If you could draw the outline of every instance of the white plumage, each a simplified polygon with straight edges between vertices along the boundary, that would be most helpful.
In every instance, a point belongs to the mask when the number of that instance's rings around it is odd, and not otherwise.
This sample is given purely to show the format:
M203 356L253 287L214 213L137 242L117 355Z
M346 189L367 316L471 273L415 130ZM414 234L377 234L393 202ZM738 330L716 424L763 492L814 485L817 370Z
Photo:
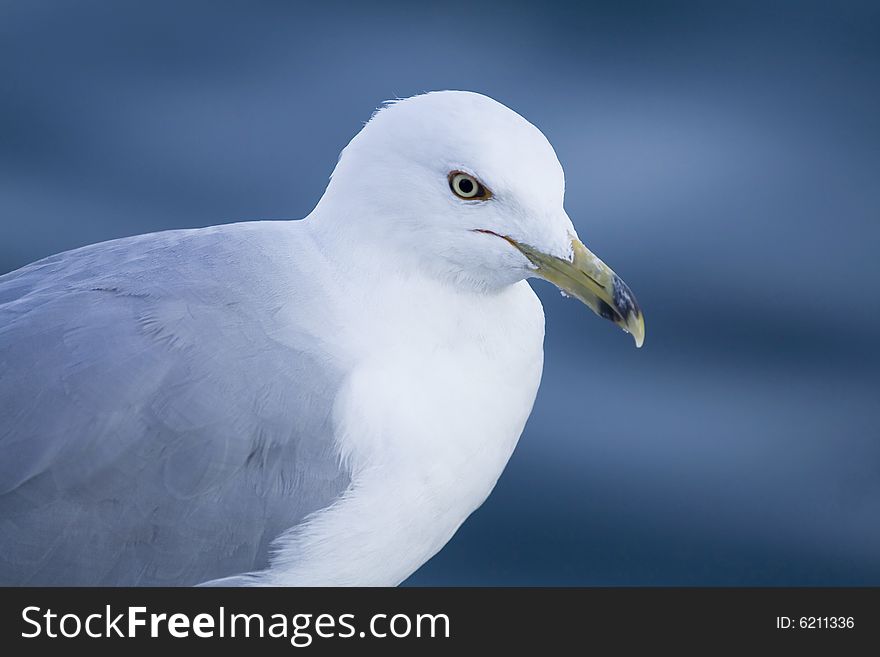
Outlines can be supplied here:
M437 552L490 492L516 444L535 399L542 368L543 312L526 279L536 267L507 237L570 261L573 228L562 207L564 178L552 149L536 127L484 95L444 91L399 102L381 110L343 152L328 189L315 210L303 221L247 223L146 235L98 244L51 257L0 278L0 583L163 585L172 584L395 585ZM462 200L451 193L447 176L457 169L484 181L494 196L487 202Z

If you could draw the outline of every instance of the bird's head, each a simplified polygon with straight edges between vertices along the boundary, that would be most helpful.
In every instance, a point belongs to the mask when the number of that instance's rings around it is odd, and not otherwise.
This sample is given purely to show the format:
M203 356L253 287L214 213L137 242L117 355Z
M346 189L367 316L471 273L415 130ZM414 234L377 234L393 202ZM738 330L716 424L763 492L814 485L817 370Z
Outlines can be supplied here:
M564 173L553 149L541 131L512 110L486 96L468 91L434 92L391 103L380 109L343 151L320 206L334 206L332 214L358 242L368 241L371 248L391 248L408 263L417 260L420 266L454 282L492 290L534 276L548 280L633 335L638 347L644 340L644 321L636 299L626 284L581 242L564 208Z

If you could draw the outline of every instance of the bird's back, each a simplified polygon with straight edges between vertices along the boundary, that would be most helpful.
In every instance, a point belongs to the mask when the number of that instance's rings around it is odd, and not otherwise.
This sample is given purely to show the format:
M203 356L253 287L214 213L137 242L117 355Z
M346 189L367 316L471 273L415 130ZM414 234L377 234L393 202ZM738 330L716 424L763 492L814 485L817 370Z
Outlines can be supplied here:
M189 231L172 231L108 242L53 256L0 278L0 584L188 585L263 568L269 563L271 542L283 531L336 500L349 484L349 474L340 465L331 440L330 407L340 380L339 369L322 348L314 329L333 320L321 314L320 260L298 222L256 222Z

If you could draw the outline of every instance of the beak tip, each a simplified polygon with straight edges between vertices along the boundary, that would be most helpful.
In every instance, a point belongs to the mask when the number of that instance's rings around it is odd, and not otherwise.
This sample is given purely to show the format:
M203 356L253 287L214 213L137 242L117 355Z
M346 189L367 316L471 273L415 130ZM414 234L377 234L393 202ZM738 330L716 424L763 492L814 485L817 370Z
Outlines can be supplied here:
M627 331L631 333L635 342L636 348L640 348L643 346L645 337L645 329L643 316L639 313L634 319L636 320L627 326Z

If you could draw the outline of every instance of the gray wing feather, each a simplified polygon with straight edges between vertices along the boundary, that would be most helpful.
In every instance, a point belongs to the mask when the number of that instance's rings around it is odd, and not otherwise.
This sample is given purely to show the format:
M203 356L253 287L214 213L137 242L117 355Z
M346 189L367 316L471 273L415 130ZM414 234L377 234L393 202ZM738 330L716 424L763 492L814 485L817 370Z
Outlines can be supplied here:
M179 231L110 242L50 258L0 278L0 584L59 585L187 585L266 568L273 538L337 499L350 483L333 447L330 413L341 372L296 310L296 304L319 295L297 271L297 254L307 261L308 253L291 238L291 226L263 222L196 231ZM309 320L320 323L312 308Z

